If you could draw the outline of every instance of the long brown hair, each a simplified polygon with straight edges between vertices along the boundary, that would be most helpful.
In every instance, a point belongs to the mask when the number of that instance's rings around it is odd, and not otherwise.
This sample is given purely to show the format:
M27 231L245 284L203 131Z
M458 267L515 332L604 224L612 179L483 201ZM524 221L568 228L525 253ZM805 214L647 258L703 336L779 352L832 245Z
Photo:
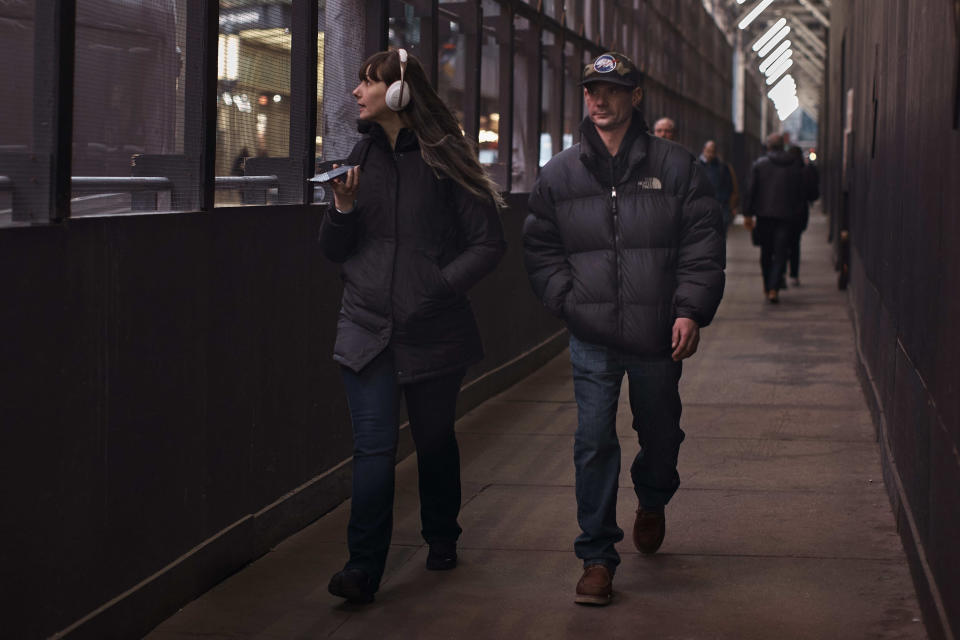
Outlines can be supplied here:
M419 140L423 161L438 173L444 174L455 181L470 193L480 198L491 198L497 207L506 207L498 187L479 163L474 150L463 134L455 117L430 84L420 62L415 56L408 54L404 78L410 90L411 98L409 103L399 114L404 126L413 130ZM401 78L399 55L396 51L383 51L372 55L362 65L359 74L361 82L366 79L385 82L388 86Z

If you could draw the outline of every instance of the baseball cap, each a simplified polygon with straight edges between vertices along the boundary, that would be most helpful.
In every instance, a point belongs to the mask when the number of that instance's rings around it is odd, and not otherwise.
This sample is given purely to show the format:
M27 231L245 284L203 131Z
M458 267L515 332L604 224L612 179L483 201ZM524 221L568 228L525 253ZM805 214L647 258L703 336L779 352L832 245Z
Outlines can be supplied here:
M641 73L636 67L631 59L622 53L612 51L601 54L591 63L585 66L583 71L581 85L585 85L589 83L603 81L630 87L640 86Z

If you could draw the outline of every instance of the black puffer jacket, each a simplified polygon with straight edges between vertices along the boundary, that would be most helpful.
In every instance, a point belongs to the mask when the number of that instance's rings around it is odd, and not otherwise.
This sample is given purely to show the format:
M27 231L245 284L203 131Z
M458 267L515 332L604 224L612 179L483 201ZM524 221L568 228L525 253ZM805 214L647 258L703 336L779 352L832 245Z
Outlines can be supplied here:
M466 292L496 266L506 249L496 205L473 196L451 179L438 177L422 159L417 138L411 130L401 130L393 152L382 128L375 124L353 150L346 163L362 164L355 210L342 215L331 207L321 226L320 241L323 252L331 260L342 263L344 287L333 359L358 372L390 344L394 352L398 382L407 383L438 376L467 366L483 358L479 334Z
M744 202L744 215L800 221L808 201L807 186L803 162L787 151L771 151L754 162L751 168L749 183Z
M525 262L534 291L550 311L565 319L571 332L582 340L614 347L645 357L658 358L670 355L672 322L678 317L693 318L701 327L711 323L724 289L725 252L720 204L712 198L712 188L692 155L674 143L649 136L643 127L630 145L628 135L617 158L612 158L600 141L591 122L586 118L581 126L582 141L558 154L544 167L529 199L530 214L524 225Z

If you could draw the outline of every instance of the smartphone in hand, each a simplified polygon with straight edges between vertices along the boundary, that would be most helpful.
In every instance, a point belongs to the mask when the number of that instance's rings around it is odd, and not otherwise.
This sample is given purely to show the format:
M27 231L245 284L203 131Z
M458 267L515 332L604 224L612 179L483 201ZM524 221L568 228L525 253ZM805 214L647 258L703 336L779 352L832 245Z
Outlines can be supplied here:
M352 169L357 165L343 165L336 168L316 175L308 180L310 181L320 183L328 182L347 173L351 169Z

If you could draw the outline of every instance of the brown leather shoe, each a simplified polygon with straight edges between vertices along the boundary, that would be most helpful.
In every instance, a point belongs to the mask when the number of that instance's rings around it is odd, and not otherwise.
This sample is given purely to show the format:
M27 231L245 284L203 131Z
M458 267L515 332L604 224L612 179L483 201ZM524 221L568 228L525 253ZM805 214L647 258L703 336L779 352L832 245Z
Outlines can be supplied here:
M577 585L575 602L579 604L595 605L602 606L609 604L612 598L612 576L610 571L604 564L595 564L587 567Z
M644 554L653 554L660 548L665 536L665 516L662 512L646 511L642 507L638 509L633 529L633 542L637 549Z

